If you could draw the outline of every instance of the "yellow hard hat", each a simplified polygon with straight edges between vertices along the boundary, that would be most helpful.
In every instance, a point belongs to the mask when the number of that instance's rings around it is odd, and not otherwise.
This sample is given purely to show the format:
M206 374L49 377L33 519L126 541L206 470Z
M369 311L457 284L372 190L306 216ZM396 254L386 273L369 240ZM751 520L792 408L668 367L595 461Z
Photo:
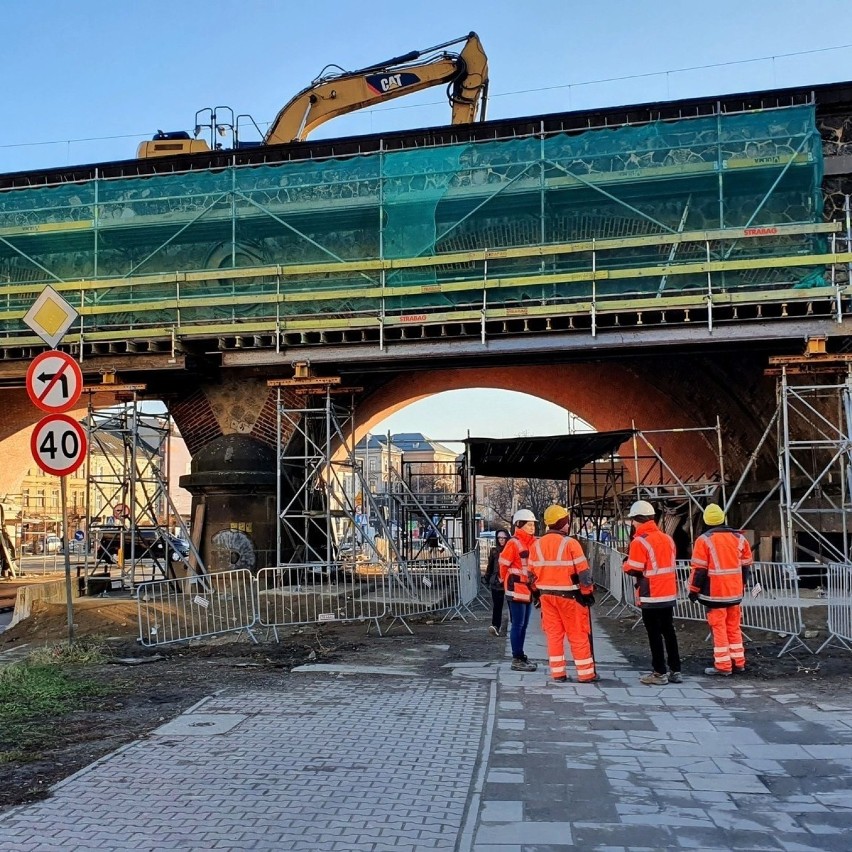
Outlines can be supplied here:
M565 507L558 505L550 505L544 512L543 519L546 526L551 527L570 514Z
M721 507L714 503L712 503L707 505L703 513L703 520L706 525L711 526L717 526L723 524L725 521L725 514Z

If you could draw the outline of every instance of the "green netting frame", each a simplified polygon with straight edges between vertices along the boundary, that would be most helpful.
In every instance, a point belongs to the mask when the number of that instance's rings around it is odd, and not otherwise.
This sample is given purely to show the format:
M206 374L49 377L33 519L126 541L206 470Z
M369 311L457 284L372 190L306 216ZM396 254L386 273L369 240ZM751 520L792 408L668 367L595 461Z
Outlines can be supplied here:
M0 329L13 336L25 327L9 314L26 310L42 283L87 282L64 294L84 310L88 330L185 325L294 317L347 317L482 305L482 290L451 290L453 284L523 278L519 284L488 291L489 305L542 304L596 298L685 293L708 287L705 273L650 277L637 271L662 264L779 258L779 264L717 272L713 286L722 291L808 286L822 282L822 266L785 266L782 258L824 253L825 239L814 233L771 233L777 226L814 224L821 220L822 151L813 106L802 106L756 112L431 148L320 161L302 161L126 179L114 179L0 192L0 281L5 312ZM597 252L593 265L599 270L638 272L592 284L590 250L489 261L487 269L472 260L402 269L340 269L340 262L439 257L451 253L677 234L721 228L761 228L761 239L633 245ZM327 264L328 268L283 277L269 274L177 283L173 280L134 282L139 276L207 270L246 269L273 265ZM133 306L180 299L180 308ZM384 295L360 298L359 291L380 286ZM427 292L395 294L394 289L419 287ZM570 282L538 280L574 274ZM296 294L312 294L307 300L287 301ZM111 286L89 286L103 279Z

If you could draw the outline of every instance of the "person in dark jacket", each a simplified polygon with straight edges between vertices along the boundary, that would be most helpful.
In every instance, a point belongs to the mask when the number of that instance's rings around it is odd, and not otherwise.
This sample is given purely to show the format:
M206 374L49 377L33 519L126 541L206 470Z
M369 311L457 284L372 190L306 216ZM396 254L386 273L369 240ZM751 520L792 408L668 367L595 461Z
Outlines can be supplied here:
M499 636L501 631L505 597L505 592L503 584L500 578L499 565L499 554L505 546L510 536L508 530L500 529L495 532L495 545L490 552L486 572L483 578L483 582L490 589L493 607L492 614L492 622L488 631L494 636Z

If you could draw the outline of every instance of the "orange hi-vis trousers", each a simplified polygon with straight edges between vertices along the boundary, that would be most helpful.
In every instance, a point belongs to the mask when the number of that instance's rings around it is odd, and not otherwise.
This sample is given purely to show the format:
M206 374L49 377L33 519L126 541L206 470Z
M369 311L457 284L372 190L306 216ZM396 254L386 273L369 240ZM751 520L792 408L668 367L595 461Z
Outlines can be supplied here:
M745 668L745 658L743 642L741 631L741 609L740 605L723 607L707 608L707 620L712 632L714 651L714 665L717 670L731 673L733 665L739 668Z
M555 679L566 675L565 639L569 643L579 682L591 681L596 673L590 640L591 634L591 618L589 609L570 598L559 597L542 593L541 600L542 626L546 636L551 677Z

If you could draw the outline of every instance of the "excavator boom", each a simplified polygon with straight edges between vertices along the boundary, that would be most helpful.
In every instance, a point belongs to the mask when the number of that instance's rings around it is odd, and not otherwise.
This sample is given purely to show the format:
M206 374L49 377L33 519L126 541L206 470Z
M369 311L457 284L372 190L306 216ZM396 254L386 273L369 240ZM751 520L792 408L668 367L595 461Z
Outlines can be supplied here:
M465 124L485 119L488 82L488 62L477 33L471 32L465 37L420 51L415 51L351 72L344 71L317 79L282 108L264 136L262 144L272 145L304 140L317 127L335 117L445 83L452 110L452 124ZM141 143L136 154L140 159L184 153L200 153L211 150L208 144L183 132L167 133L159 132L153 140ZM443 49L463 43L460 53L448 52Z
M481 109L480 118L484 118L488 79L487 58L476 33L471 33L465 38L422 51L416 51L357 71L341 73L331 78L320 79L299 93L282 108L271 125L264 139L264 144L277 144L303 140L319 125L335 117L444 83L448 84L448 94L452 107L452 124L472 123ZM442 53L418 62L425 53L460 42L466 42L460 54Z

